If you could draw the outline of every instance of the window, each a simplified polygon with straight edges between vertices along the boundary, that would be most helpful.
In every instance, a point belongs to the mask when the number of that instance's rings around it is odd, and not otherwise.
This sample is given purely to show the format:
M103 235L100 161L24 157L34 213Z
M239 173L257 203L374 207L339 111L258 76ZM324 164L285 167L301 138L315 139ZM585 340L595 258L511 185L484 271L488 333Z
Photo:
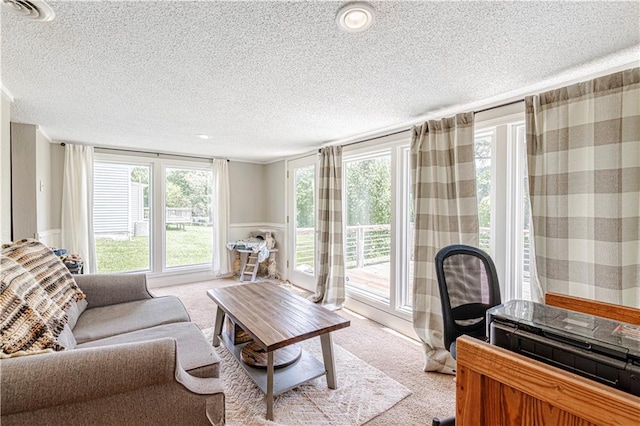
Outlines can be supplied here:
M410 336L414 333L410 322L413 293L413 227L414 219L410 180L410 132L402 133L382 138L375 144L349 147L343 150L343 184L346 276L347 307Z
M164 217L165 241L165 264L167 268L204 264L210 262L212 257L212 212L210 202L210 191L211 171L183 168L166 168L165 173L165 213Z
M503 300L520 299L531 299L531 283L532 277L531 272L533 257L529 238L530 212L528 200L526 160L526 145L523 118L521 114L488 123L476 122L475 142L479 221L480 229L480 247L489 252L494 260L498 272Z
M94 163L94 206L93 217L98 273L113 273L135 271L147 271L151 269L149 225L150 175L150 166L144 164L99 162Z
M415 215L411 183L410 150L410 133L403 133L378 139L375 143L347 146L343 151L343 209L344 219L347 307L359 313L408 335L414 334L411 322L413 300L414 242ZM497 267L503 301L518 298L531 299L532 255L529 240L529 209L527 193L526 152L523 112L495 119L476 122L475 157L477 180L480 247L490 253ZM295 255L301 259L310 252L313 232L303 238L301 232L307 232L303 206L313 205L308 194L314 193L312 186L315 160L306 159L304 163L290 163L296 189L290 191L290 208L296 208L295 228L290 231L295 237ZM293 277L301 261L296 260L288 276ZM300 278L291 278L297 285Z
M139 161L132 161L131 156L97 153L94 165L94 210L93 214L98 273L146 271L157 273L180 269L210 268L213 247L212 236L211 183L212 173L209 164L198 162L170 161L166 159L138 157Z
M494 144L495 133L492 129L488 131L476 132L475 139L475 153L476 175L478 209L479 231L479 247L490 253L491 251L491 201L492 155L492 147Z
M391 154L385 153L366 158L343 162L346 186L346 245L345 249L346 277L350 286L382 300L389 301L390 295L391 212Z
M316 288L316 231L316 196L317 156L311 155L288 162L287 179L288 208L287 212L288 232L288 253L287 258L288 278L297 285L310 291L314 292Z
M295 249L294 269L299 272L307 274L314 275L315 267L315 164L294 169L295 177Z

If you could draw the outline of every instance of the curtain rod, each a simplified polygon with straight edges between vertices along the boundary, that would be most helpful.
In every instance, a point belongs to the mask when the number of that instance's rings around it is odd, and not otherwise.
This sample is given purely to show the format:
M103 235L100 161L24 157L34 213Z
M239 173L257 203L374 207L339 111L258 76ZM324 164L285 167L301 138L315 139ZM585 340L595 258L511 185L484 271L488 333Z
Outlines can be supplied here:
M154 155L158 157L162 155L177 157L196 159L202 160L205 159L213 159L215 158L204 157L200 157L178 154L170 154L154 152L144 151L117 148L95 147L98 149L102 150L115 151L128 152L142 154L147 154ZM67 145L63 142L59 145L64 146ZM231 160L227 159L225 160L228 162Z
M381 138L395 135L411 130L413 126L408 128L400 130L390 133L369 138L352 142L346 144L340 145L343 147L349 146L357 144L375 140ZM495 109L512 105L519 103L524 102L524 99L517 100L494 106L482 109L474 112L474 114L477 114L489 111ZM317 152L321 152L320 148Z

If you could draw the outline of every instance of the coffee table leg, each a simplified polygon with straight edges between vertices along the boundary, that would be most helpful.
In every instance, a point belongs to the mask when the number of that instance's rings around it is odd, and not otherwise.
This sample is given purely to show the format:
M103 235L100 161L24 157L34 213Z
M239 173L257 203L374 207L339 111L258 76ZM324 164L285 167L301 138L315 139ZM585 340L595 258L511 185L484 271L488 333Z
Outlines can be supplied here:
M217 307L216 313L216 317L213 334L212 343L213 347L219 347L220 343L219 337L222 331L223 321L224 321L225 313L221 308Z
M274 420L273 409L274 397L273 393L274 377L274 353L275 352L271 351L267 353L267 414L266 419L272 421Z
M326 375L327 385L329 389L337 389L337 383L335 371L335 365L332 342L331 333L325 333L320 336L321 343L323 356L324 365L326 370Z

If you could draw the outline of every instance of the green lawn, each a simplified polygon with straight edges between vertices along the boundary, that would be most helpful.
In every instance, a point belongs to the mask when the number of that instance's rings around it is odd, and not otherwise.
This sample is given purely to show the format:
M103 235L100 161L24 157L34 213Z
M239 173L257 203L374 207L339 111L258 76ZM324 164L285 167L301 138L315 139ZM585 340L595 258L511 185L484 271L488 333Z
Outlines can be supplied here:
M149 237L133 237L125 240L116 240L108 238L96 238L96 246L98 269L98 273L111 273L144 270L150 270ZM212 256L212 228L208 226L186 226L184 230L173 227L166 230L166 267L172 267L210 263Z

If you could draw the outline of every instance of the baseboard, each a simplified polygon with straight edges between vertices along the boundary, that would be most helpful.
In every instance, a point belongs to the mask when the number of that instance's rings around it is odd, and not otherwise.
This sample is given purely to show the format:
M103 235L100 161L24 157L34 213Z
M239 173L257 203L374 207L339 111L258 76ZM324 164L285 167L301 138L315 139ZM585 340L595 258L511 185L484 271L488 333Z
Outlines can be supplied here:
M147 273L147 284L149 289L198 282L223 278L226 278L214 275L210 269L206 270L194 271L191 272L183 271L175 271L159 273Z
M388 313L363 302L347 296L344 305L344 307L363 316L395 331L415 340L419 340L411 321L399 317Z

